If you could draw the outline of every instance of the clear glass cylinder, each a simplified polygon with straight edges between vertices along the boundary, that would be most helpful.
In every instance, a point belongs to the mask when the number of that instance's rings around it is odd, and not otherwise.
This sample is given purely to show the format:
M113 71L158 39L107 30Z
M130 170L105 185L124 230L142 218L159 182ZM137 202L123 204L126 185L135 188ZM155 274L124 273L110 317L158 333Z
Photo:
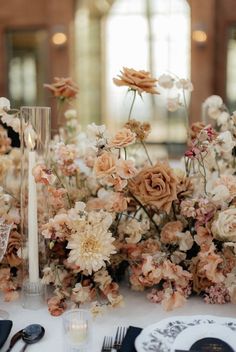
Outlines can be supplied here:
M21 231L23 242L22 255L24 260L23 269L23 288L24 300L23 305L27 308L27 301L30 302L28 308L33 309L34 305L31 298L34 297L37 301L37 292L41 297L42 291L40 280L40 268L43 266L45 258L45 250L43 238L40 234L42 225L47 219L47 209L46 192L43 185L36 183L33 175L33 171L38 164L47 164L50 136L50 107L21 107L21 150L22 154L21 165ZM35 302L35 308L38 308L38 302Z

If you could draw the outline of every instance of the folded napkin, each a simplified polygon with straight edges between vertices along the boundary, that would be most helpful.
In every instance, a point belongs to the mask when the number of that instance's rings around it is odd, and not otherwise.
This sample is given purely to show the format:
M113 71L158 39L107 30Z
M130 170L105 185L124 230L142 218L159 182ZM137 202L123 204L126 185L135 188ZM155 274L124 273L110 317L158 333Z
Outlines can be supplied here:
M136 350L134 344L136 337L141 333L142 329L137 327L130 326L127 330L127 332L125 336L121 347L120 352L136 352Z
M0 349L3 346L9 335L13 324L11 320L0 320Z

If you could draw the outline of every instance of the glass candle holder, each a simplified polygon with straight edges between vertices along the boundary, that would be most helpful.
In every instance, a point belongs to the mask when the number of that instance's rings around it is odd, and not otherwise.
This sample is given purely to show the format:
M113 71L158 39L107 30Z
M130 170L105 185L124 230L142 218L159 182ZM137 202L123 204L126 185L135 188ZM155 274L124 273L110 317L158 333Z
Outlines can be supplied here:
M70 352L75 352L80 351L78 352L86 351L90 344L91 340L91 317L89 311L81 309L74 309L64 313L62 319L63 317L63 327L65 339L65 351Z
M45 250L43 240L40 234L40 228L47 218L47 209L45 199L46 193L43 186L36 184L33 174L33 170L37 164L47 164L47 160L50 137L50 107L21 107L21 149L22 153L21 166L21 231L23 242L22 255L24 260L23 271L23 307L31 309L35 309L39 308L38 302L42 300L42 295L43 291L40 280L40 264L43 264L45 257Z

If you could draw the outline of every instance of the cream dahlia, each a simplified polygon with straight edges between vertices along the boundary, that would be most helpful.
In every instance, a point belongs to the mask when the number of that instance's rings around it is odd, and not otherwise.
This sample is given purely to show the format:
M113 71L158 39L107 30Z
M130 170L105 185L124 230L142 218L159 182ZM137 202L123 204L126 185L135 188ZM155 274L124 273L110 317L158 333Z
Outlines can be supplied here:
M115 240L112 236L111 232L107 231L101 226L97 226L95 230L93 227L93 230L88 228L88 230L81 233L76 233L72 235L68 243L67 248L71 250L69 254L68 261L69 263L73 263L79 266L81 270L87 270L88 274L92 274L92 271L97 271L106 265L105 261L109 263L110 255L115 253L115 246L111 243Z

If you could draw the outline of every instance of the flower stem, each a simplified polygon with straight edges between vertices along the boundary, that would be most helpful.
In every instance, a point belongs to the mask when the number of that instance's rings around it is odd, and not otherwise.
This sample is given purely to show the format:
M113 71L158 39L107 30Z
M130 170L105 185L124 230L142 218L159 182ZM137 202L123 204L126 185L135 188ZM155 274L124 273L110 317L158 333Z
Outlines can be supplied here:
M133 109L134 104L136 97L136 90L133 90L133 94L134 93L132 102L129 113L128 118L128 122L130 120L132 111Z
M124 148L124 152L125 160L127 160L127 152L126 148Z
M56 168L54 166L53 170L57 178L61 185L66 191L68 201L70 208L72 207L72 203L67 189L60 177L57 172Z
M207 182L206 175L206 171L204 163L204 160L202 155L200 152L201 163L199 160L199 164L202 166L203 170L204 187L204 191L207 196L207 191L206 186Z
M184 104L185 118L185 122L187 134L188 137L189 122L189 119L188 110L186 98L184 88L183 91L183 98Z
M142 141L140 141L145 151L147 157L151 166L153 166L153 164L148 152L146 145L144 142L145 141L140 140Z
M130 192L130 194L132 197L139 205L144 211L146 213L150 220L154 225L157 231L159 232L159 229L156 223L153 219L152 217L142 203Z

